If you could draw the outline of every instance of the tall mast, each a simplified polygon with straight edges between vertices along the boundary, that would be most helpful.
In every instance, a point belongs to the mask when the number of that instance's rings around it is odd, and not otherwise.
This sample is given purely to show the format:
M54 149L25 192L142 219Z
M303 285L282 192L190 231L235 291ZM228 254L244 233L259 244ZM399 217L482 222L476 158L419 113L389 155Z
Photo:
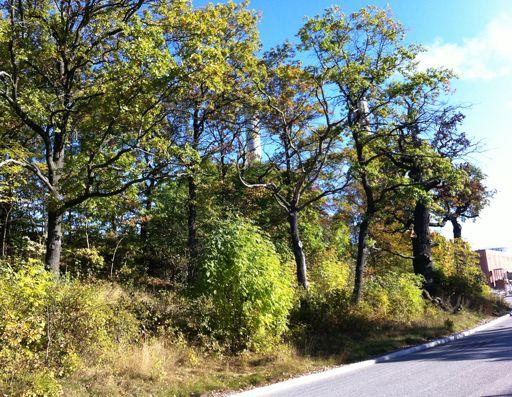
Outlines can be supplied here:
M262 150L260 134L259 120L257 116L254 115L249 118L247 127L246 137L247 157L246 157L248 165L261 162L262 158Z

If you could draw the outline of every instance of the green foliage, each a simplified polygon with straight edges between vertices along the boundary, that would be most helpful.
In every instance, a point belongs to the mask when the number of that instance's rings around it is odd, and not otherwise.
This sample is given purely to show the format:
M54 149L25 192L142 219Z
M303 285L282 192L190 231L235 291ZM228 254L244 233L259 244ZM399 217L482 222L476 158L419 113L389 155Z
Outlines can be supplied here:
M202 262L202 279L200 285L200 293L212 299L214 307L211 320L212 333L234 349L247 348L257 350L270 346L287 329L287 317L292 304L293 292L291 285L291 276L285 272L273 245L263 234L261 230L240 218L220 222L218 226L205 242L205 255Z
M73 281L55 281L39 263L33 261L19 266L16 270L4 265L0 273L0 372L0 388L3 392L27 395L47 396L58 395L60 388L56 379L70 374L79 366L82 359L86 357L97 359L119 342L133 338L138 327L134 317L118 304L115 294L115 289L99 285L86 285Z
M336 258L336 256L331 254L332 255L325 255L320 262L312 269L311 276L312 288L319 291L328 292L335 290L342 290L349 287L348 283L350 276L350 268L348 264Z
M301 296L300 304L294 307L291 315L289 339L307 354L331 354L335 352L357 356L358 353L353 345L353 340L359 341L377 333L381 330L397 327L408 327L411 323L424 315L425 304L422 298L421 278L409 273L391 273L375 276L367 281L363 300L356 304L352 302L350 289L332 289L325 291L315 288Z
M354 324L354 318L350 301L350 294L348 290L337 289L333 289L329 291L313 291L308 293L304 293L300 298L299 305L295 306L292 312L290 321L292 330L296 332L296 329L305 329L307 333L327 334L331 332L343 332L351 329Z
M54 376L52 372L44 373L44 341L46 332L46 303L52 283L51 277L42 267L35 264L31 264L16 271L8 267L4 267L0 274L0 329L0 389L6 392L28 390L35 383L51 382Z
M72 251L70 254L69 264L66 270L68 271L70 275L74 277L87 278L100 275L104 271L106 266L104 257L100 254L98 250L94 248L80 248Z
M486 295L487 290L486 279L479 265L479 257L477 253L473 251L468 243L460 239L449 240L438 234L434 235L435 246L433 250L433 258L436 265L437 275L442 291L446 298L463 299L472 299ZM453 301L452 303L462 303Z
M372 316L379 318L379 317L399 322L409 322L423 313L424 303L422 296L422 277L411 273L404 273L388 272L388 273L372 276L367 282L365 287L363 307L366 306L366 310L370 310Z

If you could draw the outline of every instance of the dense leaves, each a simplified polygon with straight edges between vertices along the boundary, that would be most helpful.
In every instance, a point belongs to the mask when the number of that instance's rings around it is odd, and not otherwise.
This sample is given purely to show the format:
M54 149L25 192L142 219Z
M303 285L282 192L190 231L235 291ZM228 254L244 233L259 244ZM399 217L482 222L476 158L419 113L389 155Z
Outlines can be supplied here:
M344 349L345 334L367 334L380 327L405 326L436 310L430 302L441 302L442 310L461 309L487 297L486 281L468 244L462 240L462 221L477 218L492 196L481 170L467 159L478 147L462 129L464 117L450 90L451 70L418 68L421 47L406 40L406 29L386 10L370 7L346 15L336 6L306 20L294 39L262 53L258 29L259 16L247 3L223 2L197 7L185 0L4 1L0 3L0 257L0 387L13 393L59 394L59 379L76 370L82 360L104 359L114 342L160 337L222 354L267 350L286 340L313 345L321 339ZM454 226L454 242L430 231L448 222Z
M293 293L291 275L283 265L271 242L263 235L262 231L239 218L221 222L206 242L204 258L201 267L203 278L200 292L212 298L215 308L212 320L215 333L236 350L250 347L258 349L271 346L287 328L287 317L292 304Z

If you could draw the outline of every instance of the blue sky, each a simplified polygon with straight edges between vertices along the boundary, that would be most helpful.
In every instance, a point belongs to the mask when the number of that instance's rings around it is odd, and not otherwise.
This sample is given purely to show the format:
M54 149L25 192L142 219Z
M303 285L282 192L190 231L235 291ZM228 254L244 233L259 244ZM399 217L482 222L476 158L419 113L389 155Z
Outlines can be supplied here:
M465 111L467 116L463 129L483 144L483 152L473 156L472 160L488 174L488 185L497 191L495 198L476 222L467 222L463 229L463 236L469 240L475 248L506 246L512 247L512 212L509 208L512 204L512 0L422 0L368 1L352 0L343 2L324 0L251 0L251 7L262 12L260 26L261 38L264 48L269 48L288 39L292 39L306 16L313 16L332 5L338 5L346 13L371 4L381 7L390 7L394 15L408 29L408 40L423 44L428 50L421 61L429 66L446 66L452 68L460 77L453 85L454 91L452 102L472 106ZM208 2L201 0L193 3L199 6Z

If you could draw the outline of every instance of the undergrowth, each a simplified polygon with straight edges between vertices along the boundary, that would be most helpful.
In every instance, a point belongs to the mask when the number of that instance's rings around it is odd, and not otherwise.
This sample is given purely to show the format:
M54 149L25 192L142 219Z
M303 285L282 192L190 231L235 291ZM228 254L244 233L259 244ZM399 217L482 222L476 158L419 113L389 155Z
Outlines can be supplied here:
M207 297L191 295L187 292L156 287L136 288L105 281L54 280L37 262L28 262L15 269L6 267L0 273L0 341L0 389L5 396L121 396L125 395L178 396L199 395L215 390L237 389L282 379L296 374L362 359L470 327L492 314L500 314L505 308L501 301L484 297L474 300L470 307L456 313L445 311L421 300L419 282L407 275L391 274L368 281L367 299L359 305L351 305L347 289L332 289L327 292L314 292L298 294L288 320L288 329L280 341L272 340L272 349L245 348L233 351L231 345L224 345L212 325L218 324L218 311L212 308L215 302ZM215 321L210 323L212 309ZM395 307L402 307L399 314Z

